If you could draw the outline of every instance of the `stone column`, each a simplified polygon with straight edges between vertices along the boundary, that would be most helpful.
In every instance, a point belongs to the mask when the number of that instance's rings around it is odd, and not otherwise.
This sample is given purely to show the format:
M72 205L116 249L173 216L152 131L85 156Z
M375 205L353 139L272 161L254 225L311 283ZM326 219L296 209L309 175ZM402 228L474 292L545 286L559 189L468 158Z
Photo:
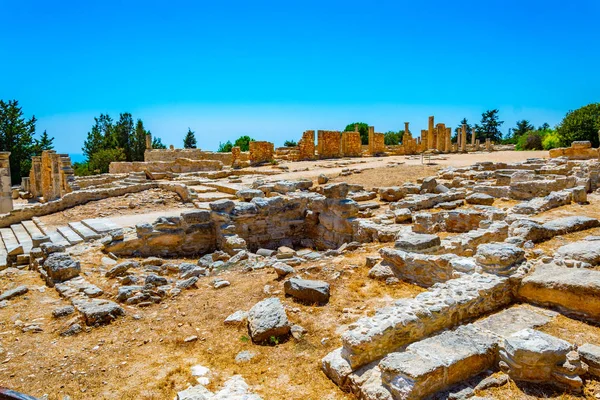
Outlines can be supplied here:
M409 122L404 122L405 126L405 135L411 134L410 133L409 126ZM599 134L600 136L600 131Z
M471 144L474 145L475 145L476 139L476 132L474 126L472 129L471 135L472 134L471 140Z
M446 128L445 141L445 151L447 152L451 152L452 148L451 139L451 132L452 132L451 128Z
M461 136L461 143L460 150L461 152L465 152L466 150L466 125L464 124L462 125Z
M152 148L152 137L150 133L146 134L146 139L145 137L146 143L146 150L151 150Z
M475 146L475 150L478 151L480 150L480 140L478 139L477 138Z
M32 156L32 166L30 172L30 192L34 198L40 197L42 194L41 184L42 180L41 165L41 156Z
M374 139L374 126L369 126L368 129L368 142L369 154L372 155L374 154L374 144L375 146Z
M490 138L486 138L486 144L485 142L486 150L487 151L492 151L491 141Z
M42 151L41 161L42 169L42 195L46 202L58 199L61 195L61 162L60 155L56 154L56 152L52 150Z
M427 137L427 148L429 149L433 149L435 145L434 140L434 116L429 116L428 132Z
M446 128L444 123L441 123L437 125L437 145L436 147L438 151L443 152L445 151L445 138Z
M11 179L10 164L9 157L11 153L9 152L0 152L0 213L4 214L9 212L13 210L13 203L11 185Z

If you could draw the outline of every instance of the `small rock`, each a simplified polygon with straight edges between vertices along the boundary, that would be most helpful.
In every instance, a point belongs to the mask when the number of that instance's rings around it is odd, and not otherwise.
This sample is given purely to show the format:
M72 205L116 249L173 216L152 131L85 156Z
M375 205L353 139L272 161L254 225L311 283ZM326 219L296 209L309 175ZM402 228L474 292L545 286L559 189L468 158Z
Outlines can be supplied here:
M245 350L238 353L235 358L236 363L243 363L248 362L253 358L255 357L255 353Z
M72 314L76 311L75 310L73 306L63 306L65 307L60 307L53 310L52 314L54 318L59 318L67 316Z
M216 289L220 289L225 287L230 286L230 282L226 280L220 279L218 279L213 282L213 287Z
M294 268L282 262L275 262L277 263L273 264L273 268L277 274L279 279L283 278L289 274L291 274L295 272Z
M247 321L248 315L247 311L239 310L231 314L224 320L224 324L227 325L238 325L243 323Z
M193 335L193 336L186 337L184 340L185 343L188 343L193 342L198 340L198 336Z

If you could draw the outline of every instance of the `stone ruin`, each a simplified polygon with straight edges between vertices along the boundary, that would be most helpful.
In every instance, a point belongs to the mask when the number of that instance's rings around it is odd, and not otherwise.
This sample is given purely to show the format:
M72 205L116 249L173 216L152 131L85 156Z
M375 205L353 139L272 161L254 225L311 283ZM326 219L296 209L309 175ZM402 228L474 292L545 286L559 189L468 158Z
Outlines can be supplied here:
M578 160L599 159L600 157L599 149L593 148L591 142L587 141L575 141L571 143L571 147L565 148L558 148L549 150L549 156L552 158L562 157L566 157L572 160Z

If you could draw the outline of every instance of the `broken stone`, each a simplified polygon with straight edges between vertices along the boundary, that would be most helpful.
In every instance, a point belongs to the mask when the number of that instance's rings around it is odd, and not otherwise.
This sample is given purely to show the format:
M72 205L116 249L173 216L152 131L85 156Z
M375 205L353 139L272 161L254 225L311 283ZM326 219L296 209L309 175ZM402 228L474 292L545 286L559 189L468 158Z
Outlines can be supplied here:
M118 276L122 276L131 268L138 268L140 264L138 262L130 261L126 261L116 265L104 274L108 278L113 278Z
M248 328L251 337L254 342L260 343L268 341L271 337L276 338L280 338L289 334L291 328L283 306L278 298L268 298L254 305L250 310L248 314Z
M324 304L328 302L330 295L330 285L326 282L321 281L296 278L291 278L284 283L284 288L285 294L293 297L298 300L309 303Z
M478 264L482 265L484 271L487 272L505 276L511 274L521 263L525 261L525 251L519 247L506 243L489 243L479 245L475 257Z
M0 294L0 301L9 300L10 300L18 296L19 296L23 295L29 291L29 290L26 286L22 285L11 289L7 290Z
M44 263L44 267L49 277L55 282L62 282L78 276L81 270L80 263L67 254L61 253L51 253Z
M486 205L490 206L494 203L495 199L495 198L486 194L480 193L473 193L465 198L466 202L469 204L482 205Z
M277 274L280 279L285 277L286 276L295 272L294 268L282 262L275 262L277 263L273 264L273 268Z
M428 252L434 250L439 247L441 243L440 239L437 235L423 234L412 233L408 233L397 237L395 244L395 248L401 250L411 252Z

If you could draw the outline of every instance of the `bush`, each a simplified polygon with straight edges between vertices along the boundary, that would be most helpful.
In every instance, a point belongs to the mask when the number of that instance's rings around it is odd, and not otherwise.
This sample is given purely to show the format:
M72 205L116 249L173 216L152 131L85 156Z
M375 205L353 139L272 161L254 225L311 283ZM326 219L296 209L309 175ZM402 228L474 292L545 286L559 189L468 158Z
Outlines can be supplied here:
M87 176L92 175L92 171L89 168L89 164L86 162L74 162L73 165L74 174L77 176Z
M544 137L542 141L542 145L544 150L548 150L560 147L560 138L556 132L555 131L551 131Z
M569 111L561 122L557 127L556 132L560 140L560 145L564 147L569 147L573 141L590 141L594 147L599 147L599 141L598 132L600 129L600 103L593 103L573 111Z
M109 166L111 162L121 161L125 161L126 158L123 150L119 148L113 149L106 149L100 150L92 154L88 161L88 169L93 172L91 174L108 173L109 171Z
M539 132L535 131L531 131L518 137L516 145L516 150L542 150L543 148L542 143L543 139L543 135Z
M296 141L291 140L287 140L284 142L284 146L287 147L296 147L298 145Z

